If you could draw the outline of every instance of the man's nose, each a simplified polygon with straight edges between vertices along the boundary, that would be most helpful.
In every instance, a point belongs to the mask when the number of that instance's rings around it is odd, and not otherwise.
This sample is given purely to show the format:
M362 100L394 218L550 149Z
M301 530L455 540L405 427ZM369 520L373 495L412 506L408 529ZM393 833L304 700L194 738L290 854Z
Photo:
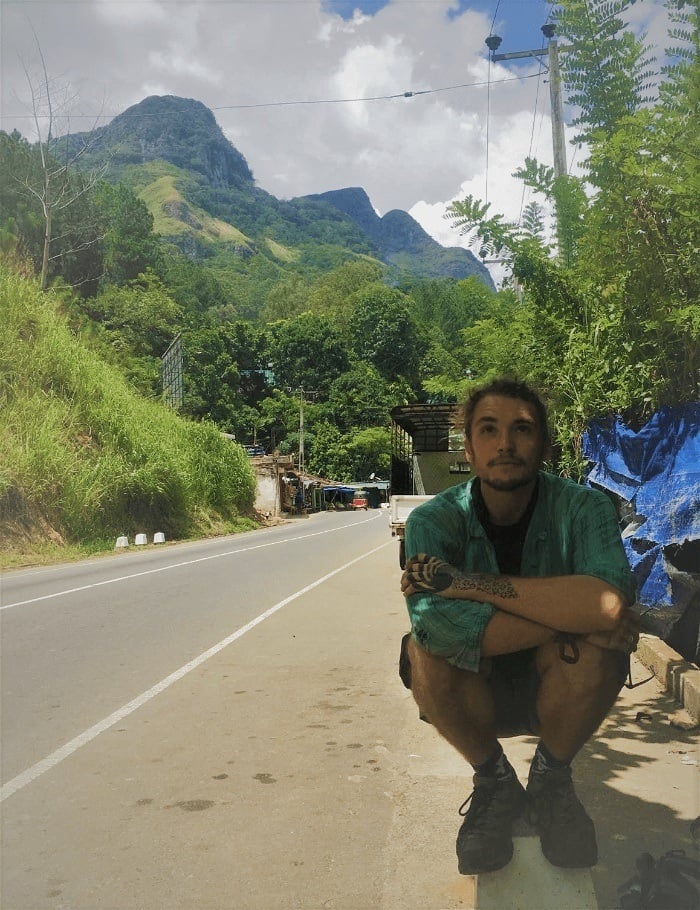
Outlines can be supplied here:
M498 448L499 452L505 452L512 451L514 447L514 436L510 431L505 430L501 432L498 442Z

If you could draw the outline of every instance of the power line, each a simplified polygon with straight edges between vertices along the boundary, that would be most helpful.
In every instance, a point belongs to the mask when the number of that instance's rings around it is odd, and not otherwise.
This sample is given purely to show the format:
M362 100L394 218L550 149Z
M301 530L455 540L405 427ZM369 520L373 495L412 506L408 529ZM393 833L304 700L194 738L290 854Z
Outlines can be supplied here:
M411 90L390 95L368 96L353 98L306 100L267 102L221 106L212 108L213 111L220 110L239 109L263 107L293 105L318 104L335 104L394 100L432 94L464 88L480 87L489 85L488 81L465 83L431 89L419 90ZM496 81L503 82L520 81L520 77L511 77Z
M530 140L528 153L528 157L532 157L538 108L541 80L538 79L536 95L534 103ZM521 224L526 192L528 188L523 181L519 215L518 216L518 227ZM541 68L538 75L542 76L542 70Z
M393 94L347 98L325 99L301 99L286 101L259 102L242 104L221 105L208 108L213 112L229 110L242 110L274 107L323 105L357 103L366 103L398 100L468 88L475 88L512 82L520 82L524 80L537 77L538 73L509 77L494 81L483 81L457 84L430 89L418 90L410 90ZM54 119L112 119L119 114L55 114ZM33 119L33 114L6 114L0 114L0 120ZM185 113L189 110L175 108L170 113ZM161 115L143 113L137 116L144 118Z
M488 61L488 70L487 68L488 77L486 121L485 160L485 202L488 207L489 169L490 131L491 86L491 67L492 65L491 54L489 54ZM489 35L494 35L494 26L501 0L498 0L495 8L490 30Z

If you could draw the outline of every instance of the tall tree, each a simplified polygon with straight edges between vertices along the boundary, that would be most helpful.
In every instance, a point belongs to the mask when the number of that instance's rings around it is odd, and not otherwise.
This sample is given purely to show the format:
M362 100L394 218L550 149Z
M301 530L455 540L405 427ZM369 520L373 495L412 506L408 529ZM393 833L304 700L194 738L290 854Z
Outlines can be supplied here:
M303 313L295 318L275 323L270 327L273 337L271 362L276 381L279 386L294 389L300 388L325 394L331 383L349 368L348 348L345 337L329 319L309 313Z
M373 365L385 379L392 382L403 376L418 391L420 384L420 362L428 346L427 340L412 315L409 300L402 292L378 283L364 287L353 296L354 308L349 325L352 347L357 357Z
M160 258L159 240L153 231L153 218L145 204L130 189L123 185L112 186L104 182L99 184L94 195L103 223L103 257L105 282L121 285L135 279L138 275L156 267Z

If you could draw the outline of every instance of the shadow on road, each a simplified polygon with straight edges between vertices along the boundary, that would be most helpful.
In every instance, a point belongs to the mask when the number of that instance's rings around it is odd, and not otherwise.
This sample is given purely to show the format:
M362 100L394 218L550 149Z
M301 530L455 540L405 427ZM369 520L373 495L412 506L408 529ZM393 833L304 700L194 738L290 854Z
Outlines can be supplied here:
M595 821L600 849L600 862L591 871L600 910L619 907L618 887L635 875L635 861L642 852L649 852L656 860L669 850L684 850L689 857L699 858L698 846L691 835L691 822L700 812L698 778L698 752L696 731L686 731L672 727L667 718L678 709L672 698L658 691L654 681L632 691L624 690L600 731L584 748L576 761L575 774L579 795Z

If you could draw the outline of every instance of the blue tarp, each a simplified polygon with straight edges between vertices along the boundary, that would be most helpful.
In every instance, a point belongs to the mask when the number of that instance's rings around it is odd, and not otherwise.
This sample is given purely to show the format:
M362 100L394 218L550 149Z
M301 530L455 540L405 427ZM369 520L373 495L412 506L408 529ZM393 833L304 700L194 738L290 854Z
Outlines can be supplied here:
M662 409L639 431L630 430L619 417L591 423L583 438L583 455L592 464L587 483L610 492L619 500L623 541L635 577L639 612L649 620L649 629L669 641L673 627L688 609L700 610L700 403ZM684 641L673 645L690 659L697 659L698 641Z

